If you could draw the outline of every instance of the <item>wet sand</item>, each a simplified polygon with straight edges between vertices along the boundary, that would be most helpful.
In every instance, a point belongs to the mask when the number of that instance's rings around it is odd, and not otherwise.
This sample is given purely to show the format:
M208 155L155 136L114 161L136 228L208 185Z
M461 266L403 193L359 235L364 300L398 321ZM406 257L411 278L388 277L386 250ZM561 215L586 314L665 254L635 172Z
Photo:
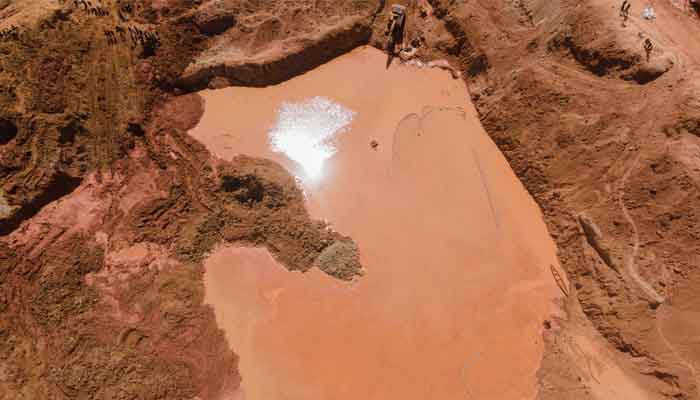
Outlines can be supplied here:
M560 295L548 267L556 263L555 250L536 206L482 128L464 84L441 70L424 70L395 64L387 72L384 53L365 47L281 85L262 89L234 88L202 92L206 105L201 123L189 133L226 160L240 153L273 159L298 176L308 196L308 209L315 218L328 220L336 230L352 237L358 243L366 275L352 283L338 281L315 269L305 274L288 272L263 249L222 247L206 260L206 301L213 305L219 323L240 358L242 389L230 398L251 400L440 399L530 399L536 397L536 375L543 349L541 326L552 310L552 300ZM300 165L271 150L267 137L282 102L302 102L316 96L324 96L356 113L347 132L337 135L337 153L325 163L321 177L310 180ZM370 147L371 140L379 142L376 150Z

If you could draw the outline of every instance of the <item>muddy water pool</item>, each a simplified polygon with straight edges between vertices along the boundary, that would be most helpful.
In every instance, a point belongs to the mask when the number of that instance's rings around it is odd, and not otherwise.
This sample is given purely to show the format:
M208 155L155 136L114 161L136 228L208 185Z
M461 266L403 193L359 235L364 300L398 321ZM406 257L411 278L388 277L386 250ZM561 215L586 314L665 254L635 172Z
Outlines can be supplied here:
M314 269L307 273L288 272L262 248L221 247L206 260L206 301L213 306L219 323L240 359L242 388L230 398L251 400L438 399L532 399L536 393L536 374L543 351L541 329L560 293L551 275L550 264L557 265L554 247L537 207L481 126L464 83L441 71L395 64L387 71L385 54L371 48L361 48L281 85L264 88L230 88L200 92L206 102L203 118L190 134L224 160L242 154L276 160L298 178L305 193L310 214L357 241L365 275L353 282L341 282Z

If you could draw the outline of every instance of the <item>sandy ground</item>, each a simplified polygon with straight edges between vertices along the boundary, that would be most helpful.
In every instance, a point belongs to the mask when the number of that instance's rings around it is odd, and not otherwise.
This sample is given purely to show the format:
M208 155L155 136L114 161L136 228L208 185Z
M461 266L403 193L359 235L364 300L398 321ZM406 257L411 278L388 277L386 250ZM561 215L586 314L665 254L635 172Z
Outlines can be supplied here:
M242 153L275 159L301 177L312 216L329 220L334 228L352 237L358 243L366 275L352 284L341 283L314 269L305 275L287 272L262 249L222 248L206 261L206 300L214 305L218 321L241 357L243 398L250 399L420 399L429 398L452 399L476 398L507 399L534 398L536 391L535 376L544 347L539 333L559 293L548 266L556 263L554 248L536 207L480 125L463 83L445 72L395 65L386 71L384 53L365 47L284 84L264 89L234 88L203 92L205 111L199 125L189 132L223 159ZM295 102L317 95L328 97L357 113L348 131L337 138L338 153L329 162L321 181L307 182L298 166L268 148L266 137L281 101ZM380 143L376 150L371 149L370 140Z

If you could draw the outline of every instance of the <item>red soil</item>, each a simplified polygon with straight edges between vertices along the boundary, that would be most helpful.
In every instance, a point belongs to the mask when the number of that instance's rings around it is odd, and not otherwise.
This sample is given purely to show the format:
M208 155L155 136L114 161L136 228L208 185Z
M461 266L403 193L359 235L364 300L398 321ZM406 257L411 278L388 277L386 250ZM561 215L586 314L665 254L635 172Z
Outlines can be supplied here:
M186 134L203 112L199 97L180 95L199 88L241 85L267 86L294 77L363 44L384 47L390 4L376 0L324 1L171 0L100 2L110 15L96 16L70 1L0 0L0 31L16 24L20 35L0 37L0 282L0 397L76 399L216 399L239 387L238 359L216 323L213 310L204 305L203 259L222 242L265 246L286 269L306 272L324 251L352 245L351 240L311 219L292 177L273 162L248 158L219 160ZM568 296L557 315L544 324L542 360L537 375L538 399L680 398L698 400L698 345L692 320L700 304L696 295L700 246L700 73L696 41L700 23L696 15L655 0L656 21L640 20L642 3L634 2L631 22L622 27L618 0L475 0L467 2L395 0L408 7L405 41L417 49L402 55L426 62L446 58L466 83L483 126L539 207L556 245ZM104 31L132 26L159 33L160 45L151 50L127 38L110 45ZM381 161L386 141L378 134L356 146ZM352 234L354 209L333 219L337 229ZM345 280L356 276L358 263L353 258L345 270L326 270ZM653 39L654 49L647 61L642 45L645 37ZM356 84L350 74L328 85ZM126 23L116 10L133 5Z

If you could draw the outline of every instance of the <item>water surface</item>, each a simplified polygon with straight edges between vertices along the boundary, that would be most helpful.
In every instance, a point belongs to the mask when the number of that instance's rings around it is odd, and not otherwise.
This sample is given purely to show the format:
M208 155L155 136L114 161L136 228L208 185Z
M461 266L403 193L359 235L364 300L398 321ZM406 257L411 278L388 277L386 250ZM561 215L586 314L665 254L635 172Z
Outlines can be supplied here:
M241 360L242 389L231 397L250 400L529 399L536 397L536 375L543 349L540 332L558 292L548 267L556 263L555 250L537 208L481 126L464 84L443 71L395 65L385 70L385 55L366 47L280 85L261 89L235 88L201 92L206 102L204 117L191 134L222 159L244 154L274 159L298 177L308 197L308 207L313 217L330 221L335 229L353 238L358 244L366 275L352 283L338 281L315 269L305 274L285 271L264 249L222 247L206 260L206 301L213 305L218 321ZM303 165L303 158L274 150L269 133L278 131L281 112L305 105L320 97L347 118L334 125L337 131L327 137L331 151L311 171ZM287 127L295 130L292 117Z

